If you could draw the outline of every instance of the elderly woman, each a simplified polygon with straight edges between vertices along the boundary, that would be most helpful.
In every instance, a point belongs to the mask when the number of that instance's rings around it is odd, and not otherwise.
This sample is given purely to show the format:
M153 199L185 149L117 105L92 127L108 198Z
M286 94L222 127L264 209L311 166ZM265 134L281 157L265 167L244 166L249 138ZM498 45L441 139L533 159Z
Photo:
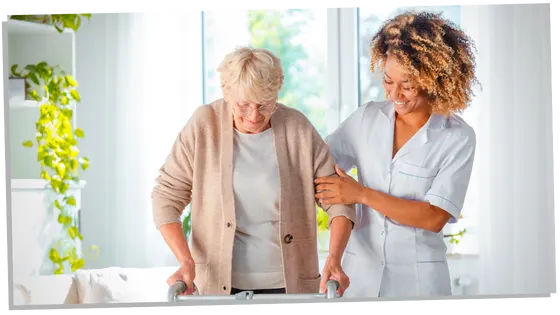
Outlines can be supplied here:
M384 72L383 85L389 100L381 102L369 102L361 106L342 123L326 140L337 163L339 178L325 177L317 179L318 198L325 204L357 204L357 220L343 259L343 267L353 282L345 293L346 297L388 297L451 295L450 278L446 257L446 248L441 230L446 224L456 222L461 212L471 174L476 143L474 130L456 114L465 109L471 100L472 86L475 81L472 43L466 34L438 15L427 13L405 13L387 21L373 38L371 44L371 71L378 67ZM359 180L355 180L343 172L357 167Z
M335 279L341 284L338 292L341 296L350 282L341 267L341 258L355 221L355 208L347 205L334 205L322 207L329 216L331 239L329 255L321 275L318 269L316 205L314 177L336 175L334 164L327 145L306 117L301 112L276 102L283 83L283 73L280 60L267 50L261 49L240 48L226 56L219 68L223 98L198 108L178 136L165 163L161 168L152 196L154 222L181 266L167 281L170 285L179 280L184 281L189 289L183 294L192 294L194 282L199 294L233 294L243 290L251 290L257 293L316 293L325 290L326 280ZM192 240L190 248L181 229L180 215L192 198Z

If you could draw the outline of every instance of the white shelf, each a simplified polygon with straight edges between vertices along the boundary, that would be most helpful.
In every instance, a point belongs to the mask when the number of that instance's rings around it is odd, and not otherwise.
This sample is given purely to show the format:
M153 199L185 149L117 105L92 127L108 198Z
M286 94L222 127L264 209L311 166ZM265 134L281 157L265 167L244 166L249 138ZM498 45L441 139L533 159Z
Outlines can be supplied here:
M29 190L44 189L46 188L51 184L47 181L42 179L11 179L11 190ZM80 180L80 183L70 182L70 189L83 189L86 184L86 180Z
M23 100L25 101L17 100L11 100L10 99L9 104L10 109L30 109L34 108L39 109L40 107L43 103L40 103L34 100ZM69 108L73 110L77 109L76 108L76 102L74 101L70 101L68 107Z
M17 100L12 100L12 98L9 102L9 105L10 109L16 109L35 108L39 108L40 106L39 102L38 102L34 100L23 100L25 101Z
M62 34L58 32L54 26L49 24L44 24L33 22L17 20L8 19L8 35L53 35L72 34L74 30L68 29L64 29Z

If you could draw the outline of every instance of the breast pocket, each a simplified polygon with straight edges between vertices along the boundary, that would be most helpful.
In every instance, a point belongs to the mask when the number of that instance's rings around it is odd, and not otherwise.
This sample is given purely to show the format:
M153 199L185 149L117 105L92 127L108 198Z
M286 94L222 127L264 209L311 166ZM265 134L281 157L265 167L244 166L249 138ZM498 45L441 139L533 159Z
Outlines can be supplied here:
M403 161L395 163L391 186L391 195L401 198L416 200L423 200L426 194L430 189L433 182L438 172L438 168L429 168L416 166Z

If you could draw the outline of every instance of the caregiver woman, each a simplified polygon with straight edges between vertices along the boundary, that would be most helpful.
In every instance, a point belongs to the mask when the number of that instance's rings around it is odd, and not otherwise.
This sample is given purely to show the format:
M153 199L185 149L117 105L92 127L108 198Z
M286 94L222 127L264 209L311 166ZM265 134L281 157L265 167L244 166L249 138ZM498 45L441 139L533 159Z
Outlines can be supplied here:
M447 222L454 223L460 215L470 178L475 150L475 134L472 128L457 115L471 100L471 85L476 82L471 41L464 33L438 15L426 13L406 13L386 22L371 42L371 71L378 67L384 72L383 85L389 100L382 102L369 102L361 106L326 140L340 169L336 170L341 177L323 177L316 180L319 199L324 204L358 204L356 223L344 255L342 266L352 282L344 297L391 297L451 295L450 277L446 257L446 248L441 230ZM358 183L344 172L356 166L359 177Z

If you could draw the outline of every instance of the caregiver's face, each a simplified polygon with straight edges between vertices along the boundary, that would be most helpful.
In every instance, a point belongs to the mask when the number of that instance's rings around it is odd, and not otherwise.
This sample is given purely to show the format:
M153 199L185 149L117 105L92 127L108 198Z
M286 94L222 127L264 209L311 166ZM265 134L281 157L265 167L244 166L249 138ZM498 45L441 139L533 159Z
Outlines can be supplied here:
M402 66L398 62L397 58L392 55L389 55L386 60L383 77L383 86L395 106L395 110L398 115L405 115L409 113L429 110L428 109L428 104L425 98L412 84L410 77Z

